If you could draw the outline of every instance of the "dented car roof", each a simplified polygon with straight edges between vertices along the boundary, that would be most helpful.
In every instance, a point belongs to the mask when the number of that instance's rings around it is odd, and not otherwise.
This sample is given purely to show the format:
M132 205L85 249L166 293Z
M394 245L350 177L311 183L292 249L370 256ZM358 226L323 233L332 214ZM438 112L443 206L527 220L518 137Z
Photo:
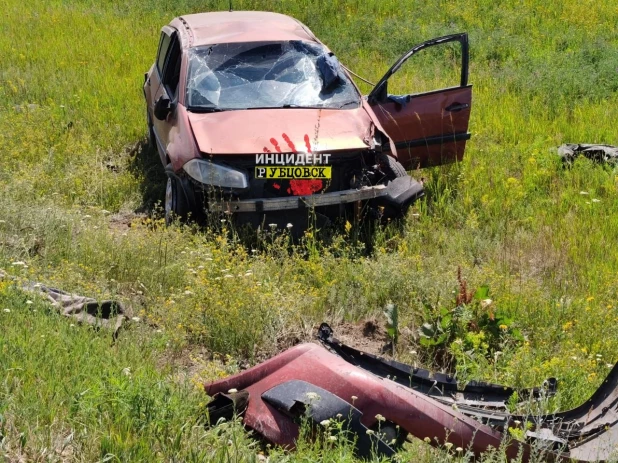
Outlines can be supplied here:
M284 41L297 40L320 43L307 27L295 19L285 15L271 12L247 11L234 11L230 12L212 12L186 15L176 19L178 28L187 30L191 37L190 46L197 46L221 43L229 43L267 41Z

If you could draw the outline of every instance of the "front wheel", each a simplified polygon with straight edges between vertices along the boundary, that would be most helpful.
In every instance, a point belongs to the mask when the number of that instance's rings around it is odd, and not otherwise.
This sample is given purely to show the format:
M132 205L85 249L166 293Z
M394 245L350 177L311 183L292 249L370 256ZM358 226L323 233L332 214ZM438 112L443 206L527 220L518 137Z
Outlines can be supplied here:
M175 177L168 175L165 196L165 221L168 226L176 219L186 219L189 211L189 208L186 196L181 184Z

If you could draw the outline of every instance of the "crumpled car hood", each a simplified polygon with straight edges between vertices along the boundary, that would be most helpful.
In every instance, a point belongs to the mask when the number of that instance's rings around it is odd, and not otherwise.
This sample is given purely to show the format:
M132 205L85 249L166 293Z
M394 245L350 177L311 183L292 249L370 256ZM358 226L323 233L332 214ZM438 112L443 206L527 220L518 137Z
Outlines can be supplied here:
M314 109L294 108L272 109L234 110L213 113L187 113L199 150L204 154L243 155L267 152L321 152L328 153L334 151L369 148L372 139L373 123L365 110L361 107L357 109Z

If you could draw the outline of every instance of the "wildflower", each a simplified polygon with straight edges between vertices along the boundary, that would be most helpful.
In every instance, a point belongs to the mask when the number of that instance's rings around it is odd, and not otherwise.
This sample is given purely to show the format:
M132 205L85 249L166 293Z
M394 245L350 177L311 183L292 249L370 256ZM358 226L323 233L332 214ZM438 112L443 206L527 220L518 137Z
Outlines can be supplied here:
M582 195L589 195L589 192L584 191L580 191L579 194Z
M450 449L453 445L452 443L448 442L444 444L444 445L447 450L451 450Z
M353 396L352 394L351 399L353 402L358 399L358 397L354 395Z
M415 350L411 350L409 353L412 355L416 355L417 353L417 351Z
M514 420L514 424L518 426L522 423L521 422L520 420Z
M369 429L367 429L366 432L367 435L371 435L375 434L373 430Z
M463 450L463 448L462 447L458 447L454 450L456 450L456 452L462 452Z
M27 299L26 304L29 305L33 304L33 301L29 300L28 301Z
M430 443L431 441L432 440L428 437L425 437L423 440L425 441L423 442Z
M328 427L330 425L330 421L329 419L325 419L320 422L320 426L321 425L325 427Z
M68 325L71 327L75 327L75 324L70 323L72 324Z
M506 331L508 328L508 326L504 324L500 324L499 327L501 330Z
M233 275L229 274L226 274L225 273L224 278L233 278Z
M131 376L131 371L129 367L125 367L124 369L123 367L122 373L126 376Z
M484 309L490 306L492 303L493 302L491 298L490 300L488 297L488 299L484 299L480 301L481 307Z
M340 419L341 417L342 419L342 414L340 413L339 413L335 416Z
M308 392L307 394L306 392L306 397L311 400L317 400L319 399L319 395L317 393L313 392Z
M606 366L607 368L611 368L615 365L608 363L607 363Z
M590 296L585 300L588 302L590 302L594 300L594 296Z
M228 390L228 394L231 394L239 392L236 390L238 389L232 388Z
M132 317L131 320L135 322L139 322L140 320L140 318L138 317Z
M277 226L277 224L275 223L270 223L269 226L271 229L275 229Z
M293 229L293 225L292 223L288 223L286 226L286 227L289 231L292 227Z
M598 203L602 201L596 198L593 198L592 201L594 203Z
M11 312L10 309L6 308L2 310L6 313L10 313Z
M24 266L26 265L25 262L21 261L15 261L14 263L13 261L11 265L16 266Z
M375 418L379 421L385 421L385 419L383 415L379 414L375 415Z

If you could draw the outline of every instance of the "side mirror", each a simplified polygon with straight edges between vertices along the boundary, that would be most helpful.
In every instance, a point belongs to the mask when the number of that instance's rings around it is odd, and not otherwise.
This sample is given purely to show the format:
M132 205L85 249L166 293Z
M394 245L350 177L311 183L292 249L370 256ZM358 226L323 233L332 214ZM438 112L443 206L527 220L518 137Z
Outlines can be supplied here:
M162 95L156 100L154 108L154 113L155 117L159 120L165 120L172 109L172 107L170 99Z

